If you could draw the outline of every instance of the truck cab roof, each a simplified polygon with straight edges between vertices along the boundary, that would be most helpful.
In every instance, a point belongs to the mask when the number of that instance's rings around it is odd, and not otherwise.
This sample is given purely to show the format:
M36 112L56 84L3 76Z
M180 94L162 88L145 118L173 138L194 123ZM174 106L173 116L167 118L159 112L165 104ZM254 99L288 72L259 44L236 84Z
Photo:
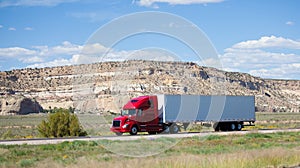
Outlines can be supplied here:
M123 107L123 109L138 109L146 106L150 106L149 101L149 97L151 96L139 96L141 97L137 97L132 99L126 103Z

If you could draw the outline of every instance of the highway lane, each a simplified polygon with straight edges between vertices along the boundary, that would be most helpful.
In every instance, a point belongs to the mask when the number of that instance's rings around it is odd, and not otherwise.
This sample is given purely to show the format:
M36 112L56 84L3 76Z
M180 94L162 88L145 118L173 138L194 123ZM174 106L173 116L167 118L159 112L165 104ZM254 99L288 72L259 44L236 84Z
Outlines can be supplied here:
M90 137L86 137L64 138L50 138L30 139L8 140L0 140L0 145L21 145L25 144L30 145L53 144L56 144L68 141L68 142L77 141L88 141L109 140L115 140L126 141L142 139L151 139L151 140L163 137L174 138L181 138L199 136L197 137L202 137L210 135L242 135L252 133L261 133L266 134L270 133L287 132L300 132L300 129L278 129L274 130L263 130L243 131L221 132L206 132L190 133L182 132L184 133L172 134L168 134L146 135L140 135L132 136L128 135L118 136L106 136Z

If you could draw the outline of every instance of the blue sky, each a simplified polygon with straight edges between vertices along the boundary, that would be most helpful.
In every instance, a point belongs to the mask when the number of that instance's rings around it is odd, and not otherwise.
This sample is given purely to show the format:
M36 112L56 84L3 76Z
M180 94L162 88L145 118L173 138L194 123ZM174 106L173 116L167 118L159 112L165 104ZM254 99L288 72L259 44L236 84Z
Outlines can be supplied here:
M100 28L108 24L113 20L132 13L150 11L165 12L179 16L196 25L205 33L217 51L224 70L231 71L245 72L257 76L267 78L292 79L300 79L300 14L299 10L300 1L296 0L171 0L103 0L96 1L90 0L81 1L76 0L0 0L0 70L3 71L20 68L54 66L75 64L86 43L95 33ZM194 54L185 47L179 45L176 41L169 38L163 38L147 34L142 37L137 36L131 37L126 41L112 47L101 44L96 44L90 49L105 50L110 49L112 55L118 58L131 53L150 55L159 54L157 50L145 50L145 48L159 48L180 57L185 61L184 56ZM144 52L136 52L140 50Z

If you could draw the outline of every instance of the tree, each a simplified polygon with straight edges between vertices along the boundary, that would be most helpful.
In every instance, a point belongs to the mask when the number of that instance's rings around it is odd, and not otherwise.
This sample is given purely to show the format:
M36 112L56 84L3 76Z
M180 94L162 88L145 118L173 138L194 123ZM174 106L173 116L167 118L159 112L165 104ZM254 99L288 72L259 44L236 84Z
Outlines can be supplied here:
M75 136L85 136L87 135L86 131L84 131L76 115L75 114L71 114L69 110L60 108L58 109L57 109L55 113L49 114L47 120L43 120L38 126L38 130L41 135L45 137L56 137Z

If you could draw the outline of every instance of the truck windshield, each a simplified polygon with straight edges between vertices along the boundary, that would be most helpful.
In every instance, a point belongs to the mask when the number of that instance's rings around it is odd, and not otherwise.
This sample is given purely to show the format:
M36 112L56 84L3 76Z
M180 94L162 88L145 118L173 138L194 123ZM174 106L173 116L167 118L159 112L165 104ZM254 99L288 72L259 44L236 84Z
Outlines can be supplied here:
M135 115L136 114L136 110L134 109L130 109L128 110L127 108L126 110L122 110L122 115Z

